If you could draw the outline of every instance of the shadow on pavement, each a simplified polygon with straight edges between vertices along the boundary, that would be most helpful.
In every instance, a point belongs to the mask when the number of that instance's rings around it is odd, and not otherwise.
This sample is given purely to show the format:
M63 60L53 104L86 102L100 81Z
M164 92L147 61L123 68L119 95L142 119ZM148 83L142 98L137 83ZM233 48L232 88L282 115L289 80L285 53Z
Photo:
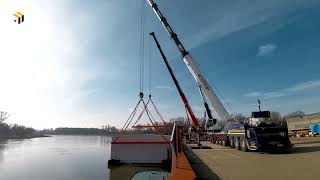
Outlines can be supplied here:
M197 180L221 180L221 178L208 167L193 151L186 145L185 146L184 144L183 149L189 162L197 177Z
M268 151L260 152L260 154L271 154L275 155L280 154L298 154L314 152L320 152L320 146L304 146L300 147L294 146L292 148L285 150L272 151Z
M304 142L296 142L293 144L309 144L320 143L320 141L308 141Z
M309 146L311 147L305 146L307 147L293 147L289 150L288 151L288 152L293 154L304 153L316 152L320 151L320 146Z

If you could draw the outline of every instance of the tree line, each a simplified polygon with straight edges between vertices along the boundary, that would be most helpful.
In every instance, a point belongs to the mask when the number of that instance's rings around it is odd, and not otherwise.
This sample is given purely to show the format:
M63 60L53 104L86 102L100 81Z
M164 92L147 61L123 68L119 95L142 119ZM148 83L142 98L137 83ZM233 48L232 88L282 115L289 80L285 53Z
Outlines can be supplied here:
M26 127L21 125L16 124L10 125L5 122L9 117L10 116L8 112L2 111L0 111L0 139L15 138L30 138L32 137L39 136L39 133L34 129L30 127Z
M25 138L40 137L48 135L109 135L116 134L120 131L114 126L106 125L101 127L101 129L97 128L77 128L61 127L54 129L50 129L36 130L33 128L17 124L10 124L6 123L6 120L10 117L9 113L4 111L0 111L0 139L8 139Z
M102 126L102 128L101 129L97 128L79 128L65 127L61 127L54 129L46 129L39 131L43 134L50 135L111 135L116 134L120 131L118 129L113 126L105 125L107 126Z
M4 111L0 111L0 139L7 138L28 138L41 136L46 135L112 135L117 134L122 131L114 126L105 125L100 128L79 128L61 127L54 129L44 129L39 131L32 128L16 124L12 124L10 125L5 122L9 117L9 113ZM153 133L166 134L170 134L174 123L182 127L184 132L186 132L189 126L189 122L187 118L181 117L171 118L166 124L157 122L153 125L160 126L166 126L162 128L153 128L149 127L143 128L135 128L129 127L123 134L149 134ZM282 116L280 112L271 112L270 117L267 121L275 124L286 125L288 119L298 117L302 117L306 115L303 111L295 111ZM233 115L233 120L241 122L245 122L248 118L241 114ZM198 118L200 124L204 124L205 118ZM145 125L151 125L150 123Z

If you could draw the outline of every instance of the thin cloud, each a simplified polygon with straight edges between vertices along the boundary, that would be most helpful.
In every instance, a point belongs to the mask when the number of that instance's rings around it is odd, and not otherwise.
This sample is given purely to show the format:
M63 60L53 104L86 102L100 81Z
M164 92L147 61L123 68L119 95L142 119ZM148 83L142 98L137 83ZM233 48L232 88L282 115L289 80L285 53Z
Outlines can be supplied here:
M260 92L252 92L245 94L242 96L249 97L258 97L262 95L262 93Z
M294 93L302 92L308 90L314 89L316 88L320 88L320 80L310 80L312 81L308 81L296 84L287 88L281 89L276 91L264 92L258 92L258 91L247 93L242 96L247 97L252 97L250 98L257 97L261 97L265 99L271 99L286 96L290 95Z
M268 92L263 94L264 99L271 99L285 96L286 94L285 93L274 91L276 92Z
M268 1L253 1L248 3L238 2L233 2L231 6L228 2L219 3L211 2L211 5L209 2L203 5L202 9L210 8L215 7L213 11L211 10L203 11L201 15L213 20L211 23L207 23L207 21L203 21L199 20L195 22L200 28L194 28L193 32L185 40L188 46L189 47L194 48L203 44L207 42L217 40L221 38L226 37L235 33L260 24L267 22L272 22L272 26L266 28L260 29L260 34L272 32L286 25L289 22L285 22L282 20L278 22L273 20L278 17L280 18L293 12L297 12L298 10L313 7L319 4L318 0L301 1L283 0L270 0ZM247 11L243 11L244 8Z
M174 90L174 88L170 86L164 86L160 85L155 87L157 89L163 89L170 90Z
M242 95L246 97L257 98L261 98L261 97L265 99L270 99L280 97L285 96L285 93L275 91L271 92L252 92Z
M263 45L259 47L258 48L257 56L266 56L271 54L278 48L276 44L265 44L267 45Z
M297 85L287 88L286 91L293 92L303 91L306 90L315 88L320 87L320 80L312 80L314 81L309 81L297 84Z

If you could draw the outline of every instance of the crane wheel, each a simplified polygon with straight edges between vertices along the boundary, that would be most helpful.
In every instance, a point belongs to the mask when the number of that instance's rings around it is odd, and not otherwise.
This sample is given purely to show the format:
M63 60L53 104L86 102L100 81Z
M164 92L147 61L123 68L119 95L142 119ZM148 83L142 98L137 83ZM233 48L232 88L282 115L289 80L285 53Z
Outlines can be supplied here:
M231 148L235 148L234 137L229 137L230 145Z
M221 145L223 146L227 146L227 142L225 138L224 140L223 140Z
M239 137L235 137L234 140L234 144L235 142L234 146L236 150L240 150L240 146Z
M240 140L240 146L242 151L247 152L248 150L247 142L245 138L243 137L241 137Z

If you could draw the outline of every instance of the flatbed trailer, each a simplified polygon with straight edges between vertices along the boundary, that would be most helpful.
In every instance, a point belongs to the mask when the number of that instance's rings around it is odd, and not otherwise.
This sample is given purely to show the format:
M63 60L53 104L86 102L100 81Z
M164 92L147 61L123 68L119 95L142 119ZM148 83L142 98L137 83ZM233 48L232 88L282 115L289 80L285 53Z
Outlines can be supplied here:
M317 124L313 124L309 125L309 128L292 129L291 130L292 134L293 132L294 137L315 137L315 136L320 134L320 123L315 123Z
M308 128L302 128L300 129L292 129L291 132L292 132L294 137L308 137L310 133L310 129Z

